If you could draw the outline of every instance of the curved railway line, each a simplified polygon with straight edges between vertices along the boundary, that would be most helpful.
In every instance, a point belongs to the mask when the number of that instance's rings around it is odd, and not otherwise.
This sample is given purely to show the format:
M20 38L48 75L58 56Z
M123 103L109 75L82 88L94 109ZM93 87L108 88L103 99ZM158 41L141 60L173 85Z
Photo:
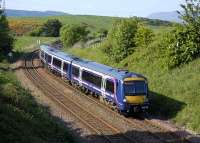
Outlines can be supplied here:
M64 84L67 88L75 93L83 96L88 99L89 102L95 106L99 106L101 108L105 110L116 120L121 120L130 128L134 129L138 129L143 132L143 136L135 134L123 134L124 130L117 127L113 124L111 124L105 119L93 113L92 111L88 110L77 103L74 99L67 96L57 87L56 87L52 81L48 81L37 69L42 67L36 65L34 60L37 58L37 51L32 52L34 53L30 53L30 55L25 57L24 61L24 65L25 69L24 72L27 77L48 97L58 104L68 113L73 116L82 123L87 126L89 130L95 134L101 136L105 142L114 143L144 143L148 142L157 143L190 143L186 139L178 137L172 133L170 133L164 129L151 124L148 120L138 120L131 118L126 118L120 115L100 102L96 99L83 93L79 90L63 81L62 79L52 74L54 79L58 80L62 84ZM117 136L111 136L115 134Z

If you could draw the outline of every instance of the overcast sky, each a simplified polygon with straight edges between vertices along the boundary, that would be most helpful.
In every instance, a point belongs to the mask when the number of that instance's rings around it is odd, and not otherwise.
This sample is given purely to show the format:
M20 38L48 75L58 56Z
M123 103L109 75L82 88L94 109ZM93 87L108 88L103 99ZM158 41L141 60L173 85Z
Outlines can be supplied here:
M95 15L116 16L127 16L125 17L134 16L141 16L145 17L149 15L150 14L157 12L162 12L175 11L180 9L180 3L184 3L185 0L6 0L6 7L9 9L30 10L45 11L45 10L60 11L66 12L72 14L80 14Z

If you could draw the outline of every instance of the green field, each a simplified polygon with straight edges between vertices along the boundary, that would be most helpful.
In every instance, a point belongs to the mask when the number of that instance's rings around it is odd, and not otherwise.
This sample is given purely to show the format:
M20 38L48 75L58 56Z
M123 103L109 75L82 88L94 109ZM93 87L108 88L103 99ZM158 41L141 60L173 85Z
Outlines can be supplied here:
M9 20L20 21L28 21L39 22L43 23L50 19L57 19L62 22L60 23L67 24L83 24L88 26L91 31L95 31L101 29L101 28L106 29L110 29L112 26L113 22L121 18L117 17L101 16L83 15L67 15L65 16L59 16L41 17L10 17ZM171 23L163 21L159 21L146 19L141 19L146 25L150 25L151 28L155 30L160 29L164 29L170 27Z
M37 41L40 40L42 44L43 43L50 43L56 40L56 38L50 37L35 37L23 36L21 37L17 37L15 38L16 40L14 44L14 51L20 52L24 52L25 50L29 50L33 48L33 47L37 45Z
M9 20L22 21L37 21L43 23L50 19L56 19L60 20L63 24L83 24L88 25L91 30L97 30L101 28L108 29L112 26L113 20L119 19L114 17L95 16L90 16L84 15L86 16L76 15L69 15L67 16L61 16L43 17L27 17L19 18L21 17L13 18L9 18Z
M156 117L164 117L173 121L178 124L186 127L187 128L200 133L200 111L199 113L200 105L200 71L200 58L188 64L178 68L172 70L168 70L164 62L164 58L159 48L160 47L155 47L155 41L147 48L138 47L133 54L128 57L122 61L118 64L111 62L107 56L101 51L101 47L93 48L75 48L67 50L66 51L75 55L83 58L92 60L115 67L127 69L131 71L143 74L148 78L150 90L151 103L151 109L150 113Z

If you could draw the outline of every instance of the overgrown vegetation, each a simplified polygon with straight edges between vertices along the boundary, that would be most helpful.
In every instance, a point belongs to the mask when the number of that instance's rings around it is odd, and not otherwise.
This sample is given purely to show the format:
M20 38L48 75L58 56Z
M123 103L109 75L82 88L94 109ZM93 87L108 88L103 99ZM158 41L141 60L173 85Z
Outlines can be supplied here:
M180 65L185 64L200 56L200 30L200 0L186 0L186 4L181 5L183 12L179 12L184 23L185 24L176 26L174 30L170 33L168 37L171 38L167 41L169 41L168 54L168 63L169 67L175 67Z
M153 40L154 35L152 30L142 24L142 22L140 22L136 19L131 18L129 19L123 19L116 21L113 25L112 29L109 31L107 40L105 42L103 47L103 51L110 57L110 59L118 63L125 58L133 53L135 48L138 46L143 46L147 47Z
M112 29L109 32L107 40L101 46L94 48L78 48L68 49L67 52L69 52L80 57L92 60L118 68L128 69L128 70L143 74L149 79L150 95L152 103L150 114L157 116L165 117L172 120L179 124L186 126L186 128L191 129L200 134L200 115L199 111L200 105L200 87L200 59L198 58L200 55L199 35L200 27L200 15L199 11L200 0L186 0L186 4L181 6L184 10L182 14L182 19L184 20L184 24L176 24L166 30L159 29L160 32L155 32L150 29L143 22L135 25L124 24L128 21L132 23L132 19L128 20L126 19L114 24ZM113 58L114 55L117 59ZM130 49L132 51L128 53Z
M70 24L72 25L66 24L68 25L63 26L61 30L61 40L65 48L68 48L74 45L76 42L81 41L86 42L87 38L88 38L87 36L89 32L87 29L87 27L83 25L78 25Z
M48 143L52 142L69 143L74 142L73 138L69 134L67 130L58 122L56 118L51 115L48 108L37 104L33 97L31 96L30 92L26 90L21 87L19 82L17 82L13 74L9 72L0 72L0 128L0 134L1 142L10 143L16 142L25 143L29 142L34 143Z

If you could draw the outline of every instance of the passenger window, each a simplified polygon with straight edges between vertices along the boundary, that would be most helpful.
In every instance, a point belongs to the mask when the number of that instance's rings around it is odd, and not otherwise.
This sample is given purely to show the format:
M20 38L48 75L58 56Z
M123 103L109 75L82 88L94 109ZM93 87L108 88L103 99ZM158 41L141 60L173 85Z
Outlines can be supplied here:
M45 61L49 63L51 63L52 57L53 56L51 56L46 53L45 54Z
M82 80L86 81L87 82L91 83L100 88L101 88L102 77L100 76L87 71L83 71L82 74Z
M79 74L80 72L78 67L72 66L72 74L73 76L78 78L79 76Z
M59 59L55 58L53 58L53 65L59 68L60 69L61 69L61 65L62 63Z
M114 94L114 82L110 80L106 80L106 91L111 93Z
M48 59L48 54L45 53L45 60L47 63Z
M68 64L64 62L63 66L63 70L64 72L68 72Z
M51 63L52 59L52 56L48 55L48 63Z

